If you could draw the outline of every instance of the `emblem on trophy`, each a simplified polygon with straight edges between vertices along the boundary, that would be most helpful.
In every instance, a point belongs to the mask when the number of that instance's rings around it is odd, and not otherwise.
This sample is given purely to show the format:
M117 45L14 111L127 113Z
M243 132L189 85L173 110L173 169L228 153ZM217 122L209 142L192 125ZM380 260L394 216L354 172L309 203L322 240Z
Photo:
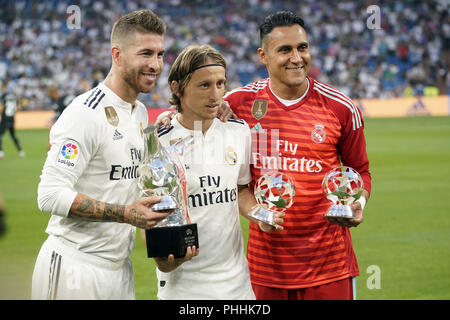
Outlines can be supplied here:
M335 168L326 174L323 180L322 185L323 192L325 193L327 199L333 203L329 211L325 216L330 217L354 218L355 216L350 206L350 204L359 199L363 191L363 181L359 173L350 167L346 166L342 166Z
M165 149L160 143L158 139L157 133L153 126L149 126L144 131L145 148L144 159L139 168L139 186L144 196L149 196L153 195L162 196L162 201L152 206L152 210L158 211L175 209L168 217L161 221L154 227L145 231L148 257L166 257L170 254L173 254L175 258L184 257L188 246L198 246L198 239L197 224L190 223L186 195L186 178L184 166L182 160L184 150L192 145L194 140L193 136L189 136L184 139L180 139L170 146Z
M249 212L249 216L266 223L274 226L274 212L283 212L290 207L291 207L294 201L295 191L293 180L286 174L278 172L273 172L271 173L265 174L258 179L254 189L254 194L258 204L267 206L267 208L260 206L256 206Z

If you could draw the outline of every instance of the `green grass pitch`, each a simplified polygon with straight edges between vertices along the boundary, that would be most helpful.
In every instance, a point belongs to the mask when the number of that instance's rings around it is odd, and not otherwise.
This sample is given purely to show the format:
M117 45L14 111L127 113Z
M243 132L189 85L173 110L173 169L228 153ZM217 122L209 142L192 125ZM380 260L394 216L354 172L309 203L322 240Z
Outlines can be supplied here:
M373 182L372 196L366 207L364 223L351 231L360 268L360 275L357 279L357 299L450 299L450 200L446 198L450 195L450 117L417 117L390 119L365 119L366 135ZM9 230L0 240L0 299L30 299L31 277L36 257L43 242L46 238L45 229L49 216L37 209L36 191L47 150L48 130L20 130L18 135L26 153L26 158L18 158L8 132L3 138L5 158L0 159L0 189L6 204L6 222ZM136 299L156 299L155 267L151 259L146 258L145 249L138 232L136 248L132 255L135 271ZM246 239L248 224L243 221L244 235Z

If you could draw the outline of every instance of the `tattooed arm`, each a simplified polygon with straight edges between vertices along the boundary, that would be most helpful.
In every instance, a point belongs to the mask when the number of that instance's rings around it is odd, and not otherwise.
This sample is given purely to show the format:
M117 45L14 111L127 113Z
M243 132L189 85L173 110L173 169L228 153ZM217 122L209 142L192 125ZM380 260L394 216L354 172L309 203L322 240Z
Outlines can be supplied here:
M161 198L156 196L141 198L132 204L128 205L120 205L107 203L95 200L85 195L78 193L74 200L70 209L68 217L70 218L88 221L107 222L112 222L127 223L141 228L148 229L154 226L158 222L168 216L173 210L161 212L155 212L150 209L153 204L160 202Z

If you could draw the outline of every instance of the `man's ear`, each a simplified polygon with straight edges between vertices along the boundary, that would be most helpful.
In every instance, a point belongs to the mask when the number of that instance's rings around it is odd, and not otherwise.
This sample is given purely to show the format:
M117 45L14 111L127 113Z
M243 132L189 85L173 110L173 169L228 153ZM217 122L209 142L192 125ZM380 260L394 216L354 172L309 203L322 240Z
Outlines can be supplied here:
M258 57L261 63L263 63L265 66L267 63L266 54L264 49L262 48L258 48L257 51Z
M172 81L170 85L172 93L174 94L180 98L179 87L179 83L177 81L173 80Z
M113 46L111 49L111 54L113 63L118 66L122 66L122 50L117 46Z

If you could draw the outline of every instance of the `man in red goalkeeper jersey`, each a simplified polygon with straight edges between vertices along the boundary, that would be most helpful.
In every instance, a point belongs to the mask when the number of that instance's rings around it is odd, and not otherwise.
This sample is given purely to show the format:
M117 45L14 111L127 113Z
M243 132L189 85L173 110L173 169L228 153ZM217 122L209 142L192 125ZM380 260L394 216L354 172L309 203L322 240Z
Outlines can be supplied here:
M261 46L258 50L259 59L267 68L269 77L230 92L225 97L234 113L248 123L253 133L252 167L253 185L263 173L274 170L286 173L295 181L296 195L294 205L285 212L283 232L262 233L256 224L250 224L248 248L248 259L253 288L257 299L352 299L354 291L353 278L360 274L352 244L349 227L355 227L363 221L363 208L371 190L371 179L364 135L364 122L359 109L352 101L338 90L307 76L312 61L308 39L303 20L291 12L278 12L265 18L260 28ZM323 218L332 204L324 197L321 186L324 175L342 163L358 171L362 176L365 190L360 200L352 204L356 219Z

